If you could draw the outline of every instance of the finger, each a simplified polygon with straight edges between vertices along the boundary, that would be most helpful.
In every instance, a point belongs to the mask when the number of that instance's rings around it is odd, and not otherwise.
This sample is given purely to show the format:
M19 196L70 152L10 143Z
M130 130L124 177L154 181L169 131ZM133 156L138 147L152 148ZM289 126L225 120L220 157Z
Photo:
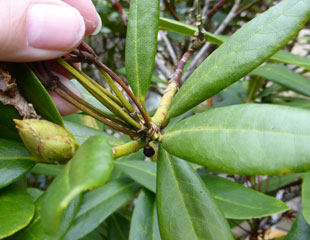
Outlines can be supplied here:
M91 0L64 0L62 1L74 7L79 10L84 19L86 27L86 35L95 34L99 32L102 26L101 19L96 10Z
M24 62L33 61L53 59L66 54L79 45L85 34L85 24L83 18L78 10L59 0L25 0L21 1L9 0L0 0L0 61Z

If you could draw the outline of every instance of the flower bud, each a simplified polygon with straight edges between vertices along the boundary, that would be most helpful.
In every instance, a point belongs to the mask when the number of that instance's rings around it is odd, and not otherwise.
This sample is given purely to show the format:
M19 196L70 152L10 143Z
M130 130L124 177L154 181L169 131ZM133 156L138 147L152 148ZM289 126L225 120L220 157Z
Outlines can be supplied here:
M24 143L24 144L30 151L38 160L38 162L53 163L57 162L60 163L64 163L71 159L74 154L79 146L78 142L73 138L72 134L62 127L51 122L44 120L28 119L30 120L14 120L20 136Z

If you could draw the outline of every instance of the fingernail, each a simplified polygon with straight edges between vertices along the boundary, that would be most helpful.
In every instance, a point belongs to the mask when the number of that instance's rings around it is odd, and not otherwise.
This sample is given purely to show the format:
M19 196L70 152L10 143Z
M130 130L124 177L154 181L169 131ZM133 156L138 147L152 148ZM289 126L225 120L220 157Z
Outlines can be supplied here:
M27 41L28 45L34 48L52 50L67 51L73 48L83 39L85 32L85 24L83 18L77 10L73 8L65 6L52 5L44 4L36 4L30 8L27 18Z
M99 14L96 15L98 15L98 19L99 19L97 27L91 35L97 35L101 30L102 26L102 22L101 18Z

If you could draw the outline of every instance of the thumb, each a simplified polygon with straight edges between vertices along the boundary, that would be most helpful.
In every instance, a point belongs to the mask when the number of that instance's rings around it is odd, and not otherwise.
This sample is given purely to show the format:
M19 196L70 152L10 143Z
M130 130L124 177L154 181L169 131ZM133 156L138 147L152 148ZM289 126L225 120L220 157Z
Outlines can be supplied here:
M79 11L63 2L58 0L24 0L20 1L10 0L0 0L0 61L25 62L54 59L69 52L79 44L83 38L85 33L85 24L83 18L80 14Z

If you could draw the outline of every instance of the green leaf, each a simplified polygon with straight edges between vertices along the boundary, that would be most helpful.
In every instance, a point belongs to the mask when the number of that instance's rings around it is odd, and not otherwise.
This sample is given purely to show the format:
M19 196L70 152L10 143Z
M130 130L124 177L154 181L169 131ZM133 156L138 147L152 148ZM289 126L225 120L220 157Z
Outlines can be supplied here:
M310 70L310 58L308 57L304 57L297 55L294 54L290 52L282 50L281 50L271 57L271 61L272 60L288 64L298 66L303 67L309 70Z
M292 71L286 67L282 65L278 64L266 64L266 65L259 67L249 74L252 75L256 75L260 76L287 88L301 94L306 96L310 96L310 79L305 78L303 77L299 74Z
M209 56L192 74L183 85L173 100L168 112L168 117L171 118L179 115L217 93L246 75L274 54L288 42L302 27L306 22L310 16L310 7L309 9L310 0L294 0L296 1L285 0L261 14L251 21L246 24Z
M79 197L74 200L66 210L64 215L61 220L61 230L58 235L59 236L53 237L47 235L44 231L42 226L40 217L42 201L44 197L45 196L42 196L36 200L35 205L35 213L29 225L25 228L14 235L9 239L7 240L59 240L63 239L64 235L70 226L72 219L75 215L78 209L80 201Z
M289 207L284 203L282 201L249 188L247 188L242 185L220 177L209 175L202 178L211 194L212 194L217 203L224 214L225 217L231 219L244 219L259 218L264 217L283 212L289 210Z
M137 200L135 208L133 214L130 230L129 240L153 240L158 239L158 235L156 239L155 229L156 231L155 224L155 218L157 218L155 206L155 195L147 190L142 190Z
M308 223L309 225L310 223L310 172L306 172L308 173L305 173L302 185L302 200L303 206L302 210L304 217Z
M182 34L186 36L194 37L198 37L194 34L198 31L198 28L188 24L182 23L182 22L171 19L161 17L159 21L159 26L161 30L164 30L178 33ZM205 34L207 40L212 43L215 44L219 45L223 43L228 37L220 35L217 35L207 32Z
M23 181L19 181L5 188L0 190L0 239L10 236L21 229L27 226L33 217L35 209L31 196L27 193L26 188L26 183Z
M109 217L107 221L108 235L108 240L128 240L130 224L130 219L128 219L116 212Z
M32 169L35 164L35 162L26 160L0 160L0 189L14 182L22 177L28 172ZM0 155L2 155L1 152ZM1 150L1 145L0 147ZM1 144L1 140L0 143Z
M64 169L64 165L60 165L46 164L39 163L35 165L33 169L32 167L31 173L39 175L52 176L56 176L60 174L63 170Z
M0 139L0 160L3 161L23 160L35 160L34 158L28 150L22 143L11 140L4 139Z
M159 29L169 31L192 37L196 37L195 34L198 30L198 28L188 24L182 23L182 22L171 19L161 17L159 23ZM293 54L293 53L283 50L279 50L277 53L270 57L270 60L278 62L280 62L292 65L303 67L309 70L310 68L310 61L309 57L305 57ZM221 45L224 41L229 39L229 37L228 36L220 35L216 35L206 31L205 36L208 42L218 45Z
M167 240L184 239L196 240L204 239L213 240L224 239L226 240L233 239L229 226L222 213L218 208L211 195L198 175L190 166L187 162L174 158L170 155L161 147L159 150L157 188L157 204L160 232L163 239Z
M31 188L27 188L27 192L32 198L34 202L39 198L41 197L44 192L41 190L37 188L29 187Z
M56 107L48 93L40 81L30 69L26 64L20 63L10 63L9 66L9 72L16 78L19 89L28 102L32 104L37 112L47 120L57 124L63 126L63 121Z
M136 160L126 160L122 161L115 161L114 163L116 168L118 168L124 172L127 175L137 182L145 187L151 191L155 193L156 191L156 163L152 162L147 162Z
M97 135L102 135L106 137L109 142L112 146L123 144L125 143L121 140L113 136L102 131L75 123L67 121L64 122L64 123L66 127L71 133L77 141L81 144L90 137Z
M290 231L285 238L285 240L309 240L310 232L310 226L306 221L304 218L303 214L300 212L293 225Z
M77 151L72 159L68 163L61 174L58 175L48 189L44 198L42 205L41 218L43 227L46 232L51 235L56 235L59 230L59 220L63 212L72 200L82 192L102 185L109 179L113 166L113 155L112 150L105 137L101 135L97 135L88 139Z
M108 183L104 186L95 190L86 193L84 197L79 211L73 225L70 230L66 236L65 240L79 239L86 235L93 230L110 215L127 202L134 196L137 191L139 187L134 182L122 179L118 179Z
M157 44L157 40L159 16L159 10L160 0L132 0L130 4L129 16L126 39L126 51L125 55L126 65L126 71L129 83L135 95L136 95L140 102L144 102L144 98L148 90L152 78L155 60Z
M0 122L0 138L10 139L18 141L21 141L20 137L13 121L13 119L21 119L21 117L17 111L13 106L5 105L3 105L0 101L0 117L1 115Z
M245 104L212 109L179 122L164 134L162 142L165 149L171 153L183 159L208 167L210 170L244 175L279 175L287 173L302 172L310 169L310 160L309 162L310 150L309 146L310 138L310 127L308 119L310 119L310 112L306 110L295 108L276 105L252 104Z
M310 110L310 100L298 100L294 101L285 103L280 103L287 106L295 107L300 108L301 108L305 109Z

